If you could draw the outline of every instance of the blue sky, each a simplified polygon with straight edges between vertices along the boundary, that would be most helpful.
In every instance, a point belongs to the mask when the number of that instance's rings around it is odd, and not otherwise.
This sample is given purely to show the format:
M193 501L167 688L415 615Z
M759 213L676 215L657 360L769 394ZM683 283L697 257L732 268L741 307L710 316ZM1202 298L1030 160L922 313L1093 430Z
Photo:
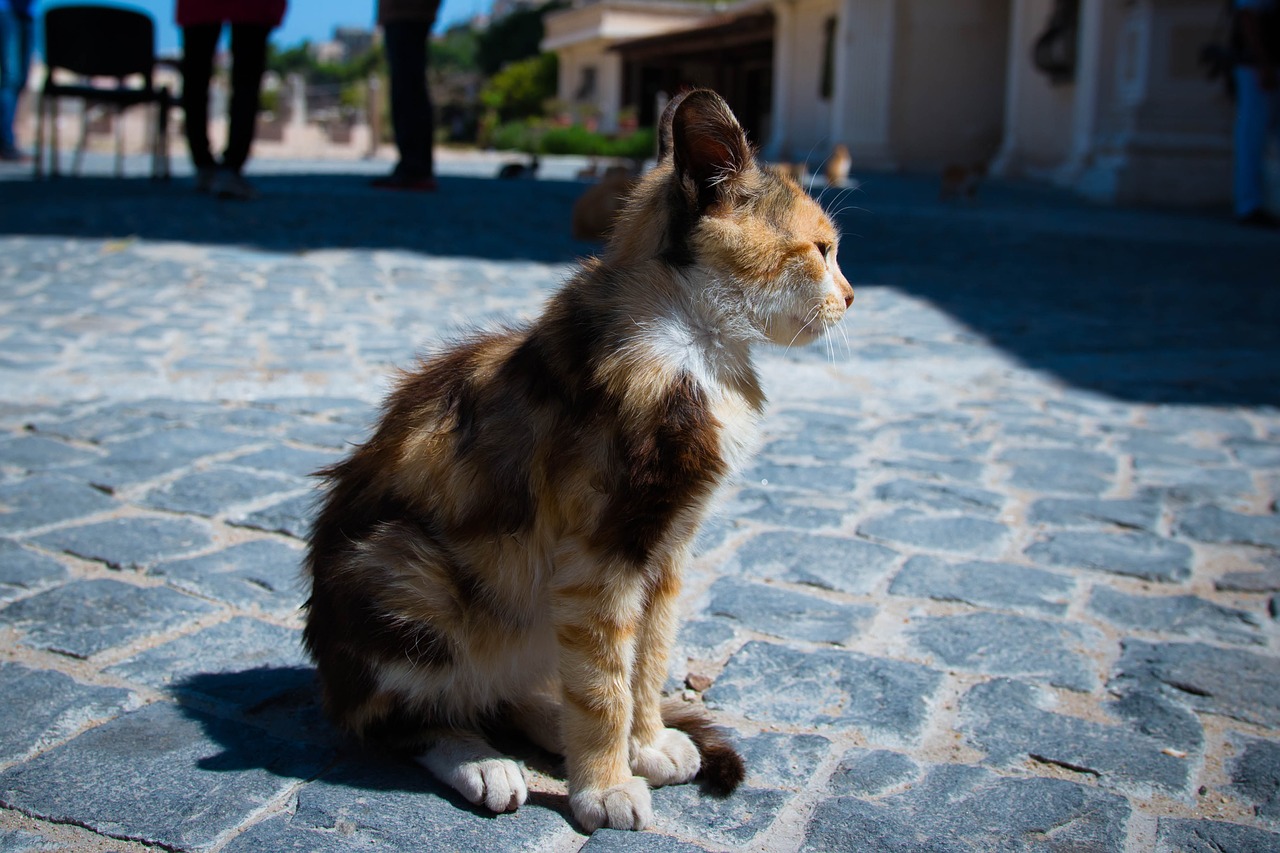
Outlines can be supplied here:
M353 25L371 27L374 19L375 0L290 0L283 25L273 33L272 41L279 46L291 46L306 38L314 42L329 40L336 25ZM158 49L161 54L175 54L179 52L179 31L174 23L174 0L107 0L114 5L130 6L142 9L151 14L157 25ZM492 0L443 0L440 14L437 19L437 29L487 10L492 6ZM37 0L38 9L75 2L75 0Z

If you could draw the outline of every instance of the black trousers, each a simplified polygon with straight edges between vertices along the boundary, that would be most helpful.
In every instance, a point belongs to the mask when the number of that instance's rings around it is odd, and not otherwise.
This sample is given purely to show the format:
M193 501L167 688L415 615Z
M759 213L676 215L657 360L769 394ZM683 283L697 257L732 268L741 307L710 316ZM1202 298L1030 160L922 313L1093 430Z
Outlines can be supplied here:
M231 24L231 47L232 61L228 143L220 162L226 168L239 172L247 161L255 132L261 82L265 70L267 42L271 27L261 25ZM185 131L193 162L198 169L218 165L211 152L208 136L209 88L212 75L214 56L222 24L209 24L183 27L183 105L185 116Z
M400 161L395 171L414 178L433 177L433 155L434 118L426 77L428 60L427 45L431 24L418 22L388 22L383 26L390 81L391 118Z

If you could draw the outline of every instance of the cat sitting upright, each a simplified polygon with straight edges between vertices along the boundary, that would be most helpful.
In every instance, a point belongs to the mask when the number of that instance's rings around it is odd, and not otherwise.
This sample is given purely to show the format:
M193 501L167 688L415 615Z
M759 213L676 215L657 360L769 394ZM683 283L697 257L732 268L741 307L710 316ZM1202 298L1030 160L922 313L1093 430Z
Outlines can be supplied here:
M818 205L791 181L759 166L737 121L718 94L698 89L674 98L661 119L661 161L637 186L600 260L587 261L531 325L473 335L402 376L371 439L326 471L327 494L313 529L306 563L311 585L304 638L317 663L327 712L339 725L365 739L405 751L469 800L497 812L516 810L528 796L522 766L489 745L483 733L495 720L514 725L537 743L565 757L571 812L583 828L643 829L652 819L649 787L688 782L701 772L713 788L730 792L744 777L743 761L697 705L660 696L676 626L681 572L713 494L746 459L765 400L750 355L751 345L809 343L842 318L854 295L836 263L837 231Z

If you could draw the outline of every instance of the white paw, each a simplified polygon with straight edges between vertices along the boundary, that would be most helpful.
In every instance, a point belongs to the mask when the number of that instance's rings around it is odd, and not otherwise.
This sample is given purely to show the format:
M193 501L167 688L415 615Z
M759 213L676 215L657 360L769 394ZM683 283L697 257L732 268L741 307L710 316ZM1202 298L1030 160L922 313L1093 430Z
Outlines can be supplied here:
M573 792L570 796L570 805L574 816L582 827L589 833L601 828L625 830L642 830L652 823L652 809L650 791L644 779L633 777L623 784L605 789L591 789Z
M653 743L633 749L630 764L632 772L647 779L652 786L657 787L688 782L695 777L700 768L700 757L696 747L687 735L675 729L665 728Z
M527 788L522 768L516 761L503 757L484 747L462 742L445 740L417 759L443 782L456 790L472 803L482 805L495 812L508 812L517 810L527 800Z

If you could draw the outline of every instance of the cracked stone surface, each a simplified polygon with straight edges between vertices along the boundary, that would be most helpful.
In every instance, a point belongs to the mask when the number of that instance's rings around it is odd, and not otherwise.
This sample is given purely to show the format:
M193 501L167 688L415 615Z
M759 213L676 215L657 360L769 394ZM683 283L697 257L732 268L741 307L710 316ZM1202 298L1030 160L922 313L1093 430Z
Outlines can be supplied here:
M515 814L484 816L413 764L363 750L329 725L301 642L302 558L320 470L365 436L395 370L462 328L530 318L590 246L567 235L581 161L547 156L540 181L493 182L491 164L444 152L439 194L384 194L366 186L384 163L250 163L262 198L232 208L191 192L189 170L168 183L104 178L110 159L89 153L88 177L36 184L0 163L0 779L0 853L261 853L422 849L615 853L858 851L1270 851L1280 849L1280 396L1280 304L1273 235L1246 233L1209 215L1100 208L1048 191L989 181L975 206L939 206L934 179L876 175L842 215L841 263L858 299L831 348L760 351L758 364L770 402L759 450L699 537L684 579L681 626L669 666L669 689L708 706L747 760L745 785L722 801L689 784L654 791L655 825L645 833L582 832L569 814L562 763L522 746L531 799Z

